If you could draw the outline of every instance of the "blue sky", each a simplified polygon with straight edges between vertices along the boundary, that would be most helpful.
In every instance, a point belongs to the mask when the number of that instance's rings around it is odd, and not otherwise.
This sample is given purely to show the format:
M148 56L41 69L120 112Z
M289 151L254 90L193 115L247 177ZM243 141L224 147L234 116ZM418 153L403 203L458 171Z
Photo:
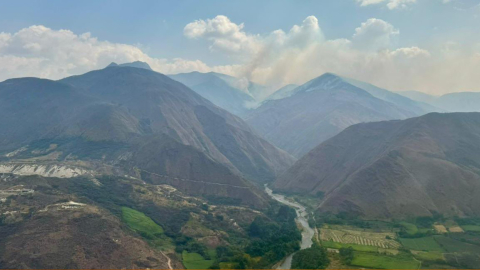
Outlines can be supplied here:
M114 44L125 44L134 46L150 57L164 61L179 58L191 61L199 61L209 68L217 71L222 70L233 75L244 75L259 82L276 86L291 82L300 83L313 73L296 81L292 79L279 79L272 75L264 76L265 70L254 73L234 71L225 67L235 65L248 65L254 57L250 51L248 56L240 57L212 48L218 40L212 35L197 36L189 39L184 32L185 26L197 20L207 21L223 14L233 23L237 25L244 23L240 31L253 38L258 36L265 41L275 30L281 29L287 34L294 25L300 25L309 16L315 17L324 40L351 39L357 28L370 19L377 19L392 26L395 31L391 34L387 45L376 46L376 50L407 48L415 47L429 52L431 58L437 61L445 61L435 53L445 50L445 46L454 47L463 54L469 51L474 56L480 41L480 0L337 0L333 1L321 0L288 1L284 0L240 0L212 0L206 1L188 0L163 1L159 0L137 1L120 1L116 0L100 1L25 1L21 0L9 1L0 1L0 32L12 35L33 25L40 25L55 31L66 29L77 35L88 33L99 41L107 41ZM410 90L414 88L426 92L435 93L434 86L427 86L424 82L410 83L398 86L399 78L393 78L391 82L374 79L376 74L369 74L332 68L335 72L376 83L385 87L395 86L395 90ZM439 92L461 91L463 90L480 91L480 88L473 89L477 81L459 85L454 90L443 89ZM0 46L0 55L20 57L32 57L32 53L24 54L15 54L11 48L6 52L2 52ZM70 73L62 71L56 76L52 70L42 76L56 78ZM190 69L163 69L159 67L161 72L190 71ZM76 68L72 69L72 73L84 71L75 62ZM303 45L295 48L303 52L308 47ZM328 66L323 66L318 72L328 71ZM272 64L271 60L261 64L265 67ZM10 71L13 76L20 76L24 74ZM330 59L336 67L336 59ZM38 54L38 59L47 57ZM399 4L392 8L394 2ZM320 42L315 39L310 42ZM58 66L54 70L62 69Z

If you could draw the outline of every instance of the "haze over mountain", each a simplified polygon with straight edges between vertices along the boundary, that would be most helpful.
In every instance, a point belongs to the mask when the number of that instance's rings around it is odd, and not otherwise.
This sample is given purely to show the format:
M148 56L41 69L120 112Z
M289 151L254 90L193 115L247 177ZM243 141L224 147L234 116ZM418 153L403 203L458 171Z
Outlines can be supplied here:
M416 91L401 91L396 93L409 98L413 100L422 102L426 103L430 103L435 100L439 96L435 96L427 94L422 92Z
M236 115L243 116L256 102L256 101L252 94L248 92L248 82L243 81L229 76L213 72L207 73L191 72L193 73L187 73L172 75L168 75L173 79L178 81L186 85L196 92L216 105Z
M432 96L421 92L413 91L407 91L405 92L399 92L399 94L403 95L412 99L431 104L431 105L441 109L447 112L480 112L480 92L461 92L451 93L440 96Z
M460 92L458 93L452 93L441 96L431 101L431 104L438 107L450 112L480 112L480 92Z
M261 182L269 181L293 163L293 158L257 136L241 119L215 106L182 84L156 72L141 68L111 66L104 69L64 79L59 82L30 78L8 80L0 84L0 102L2 115L0 133L2 143L0 151L8 155L8 159L40 158L48 154L53 155L55 162L64 162L68 160L85 160L100 166L106 164L121 168L126 172L156 183L169 183L193 194L224 196L237 198L256 206L263 206L263 196L242 177ZM91 164L84 169L94 169ZM136 166L142 170L135 171Z
M186 73L171 75L168 76L186 85L196 92L216 105L238 116L243 116L259 103L264 98L266 87L256 84L245 79L240 79L223 74L212 72L206 73L192 72L190 73Z
M246 118L247 122L272 143L295 156L300 157L324 141L337 134L345 128L356 123L395 119L403 119L419 115L427 112L427 108L409 99L382 89L364 83L356 82L355 84L364 87L361 88L352 84L352 80L346 79L331 73L327 73L310 81L284 94L285 98L266 101Z
M430 112L440 112L441 110L427 103L414 101L416 99L411 99L400 94L393 92L387 90L368 83L348 78L342 77L343 80L366 91L375 97L390 102L394 104L400 108L416 113L417 115L421 115Z
M315 194L320 191L324 192L325 198L320 207L320 211L330 211L337 212L344 211L357 213L366 218L404 218L410 216L427 216L436 213L452 216L479 215L480 211L480 136L480 113L456 113L446 114L432 113L420 117L403 120L358 124L350 127L331 139L324 142L302 158L275 182L274 187L279 190L302 193Z

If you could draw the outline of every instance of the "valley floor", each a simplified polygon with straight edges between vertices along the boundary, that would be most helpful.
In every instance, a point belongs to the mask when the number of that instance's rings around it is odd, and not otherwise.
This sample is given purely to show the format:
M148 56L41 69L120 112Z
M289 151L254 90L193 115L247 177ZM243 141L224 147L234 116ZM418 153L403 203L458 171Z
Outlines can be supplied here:
M362 220L346 215L318 214L310 217L310 223L315 229L315 240L328 251L331 264L328 268L362 268L385 269L398 269L475 268L480 268L480 218L444 218L440 216L432 217L420 217L398 222L391 222L368 220ZM307 209L313 209L321 199L304 197L299 200L298 196L289 196L290 200L302 201Z
M318 214L313 215L315 207L319 204L322 199L308 196L289 195L291 196L276 195L280 201L290 205L294 205L304 213L308 212L309 224L314 230L313 242L318 243L327 250L330 261L329 269L369 268L374 269L445 269L453 268L470 269L480 269L480 218L443 218L442 216L413 218L408 220L392 222L369 220L363 220L346 215ZM278 269L289 268L282 264ZM267 189L267 193L271 195L271 191Z

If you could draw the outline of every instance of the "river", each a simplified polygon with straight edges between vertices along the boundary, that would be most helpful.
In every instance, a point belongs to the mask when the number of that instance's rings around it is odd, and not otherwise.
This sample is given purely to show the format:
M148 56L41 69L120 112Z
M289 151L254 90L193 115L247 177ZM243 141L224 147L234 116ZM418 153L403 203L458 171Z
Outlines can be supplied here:
M296 220L302 227L302 239L300 247L302 249L308 248L312 246L312 239L315 233L313 229L309 226L307 216L306 208L302 205L296 202L293 202L286 199L285 196L278 194L274 194L271 189L269 189L265 184L265 191L270 197L279 202L294 208L296 210L297 216ZM276 269L291 269L292 260L294 253L286 257L284 261L279 265L278 265Z

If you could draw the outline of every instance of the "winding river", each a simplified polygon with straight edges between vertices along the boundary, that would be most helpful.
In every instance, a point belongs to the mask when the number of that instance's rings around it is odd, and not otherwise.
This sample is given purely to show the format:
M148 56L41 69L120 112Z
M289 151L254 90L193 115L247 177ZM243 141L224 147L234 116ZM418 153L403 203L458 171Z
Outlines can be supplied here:
M285 198L285 196L278 194L274 194L271 189L265 186L265 191L270 197L279 202L294 208L296 210L297 216L296 220L302 227L302 239L300 247L301 249L305 249L311 247L312 243L312 239L314 236L314 231L308 224L306 208L299 203L290 201ZM278 265L276 269L291 269L292 260L294 253L286 257L284 261L279 265Z

